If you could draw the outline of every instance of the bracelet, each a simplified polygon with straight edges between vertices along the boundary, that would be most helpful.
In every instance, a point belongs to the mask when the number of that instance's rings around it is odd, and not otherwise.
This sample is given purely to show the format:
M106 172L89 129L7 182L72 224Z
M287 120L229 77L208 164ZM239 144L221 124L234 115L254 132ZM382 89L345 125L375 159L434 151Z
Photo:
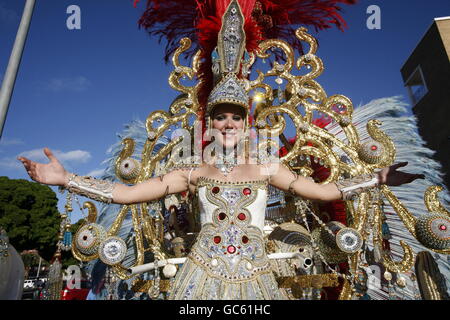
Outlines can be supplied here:
M379 180L377 174L373 173L374 174L367 174L348 179L342 180L335 182L336 185L342 195L342 199L345 201L352 200L356 200L358 195L372 188L379 186Z
M93 200L107 203L111 203L113 201L113 197L112 193L114 188L114 183L110 181L104 180L98 180L94 178L90 177L79 176L72 174L69 179L67 186L68 191L87 197Z
M298 196L297 195L295 192L295 191L292 186L294 182L295 183L298 179L299 177L300 176L296 175L295 179L291 181L291 182L288 187L288 191L294 196Z

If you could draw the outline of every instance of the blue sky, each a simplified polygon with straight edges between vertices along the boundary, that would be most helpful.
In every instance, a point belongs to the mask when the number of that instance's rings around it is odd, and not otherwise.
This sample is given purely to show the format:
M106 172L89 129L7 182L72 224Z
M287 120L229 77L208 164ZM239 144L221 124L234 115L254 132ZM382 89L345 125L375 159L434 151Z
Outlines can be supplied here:
M45 161L41 149L46 146L56 151L68 170L81 174L98 173L106 156L106 151L116 140L116 133L121 132L124 125L134 119L144 120L153 110L166 109L176 94L167 84L167 78L172 68L162 62L164 48L137 27L137 21L143 9L144 0L138 8L133 8L131 0L56 0L50 1L37 1L30 30L2 138L0 142L0 175L14 179L27 178L26 173L15 159L21 153L35 160ZM346 32L331 30L321 32L318 36L320 46L318 53L325 63L326 71L318 80L329 95L343 94L352 99L355 106L367 103L374 99L401 94L407 99L400 72L400 68L436 17L450 16L450 0L411 0L379 1L360 0L358 5L345 7L343 14L349 26ZM4 74L20 20L25 0L0 0L0 80ZM71 5L78 5L81 10L81 30L69 30L66 26L66 8ZM382 30L370 30L366 27L367 9L371 5L377 5L381 8ZM62 197L59 206L62 211L64 203ZM74 213L74 221L78 219L80 213Z

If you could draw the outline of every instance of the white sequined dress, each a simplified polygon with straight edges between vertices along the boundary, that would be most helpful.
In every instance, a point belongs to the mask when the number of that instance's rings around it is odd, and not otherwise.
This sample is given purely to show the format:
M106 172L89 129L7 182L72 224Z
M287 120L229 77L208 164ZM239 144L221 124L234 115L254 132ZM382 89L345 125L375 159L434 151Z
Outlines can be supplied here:
M266 253L263 232L268 189L268 181L243 182L237 183L223 182L201 177L198 181L197 186L200 213L201 230L185 262L175 278L169 298L177 300L193 299L198 300L232 300L287 299L279 290Z

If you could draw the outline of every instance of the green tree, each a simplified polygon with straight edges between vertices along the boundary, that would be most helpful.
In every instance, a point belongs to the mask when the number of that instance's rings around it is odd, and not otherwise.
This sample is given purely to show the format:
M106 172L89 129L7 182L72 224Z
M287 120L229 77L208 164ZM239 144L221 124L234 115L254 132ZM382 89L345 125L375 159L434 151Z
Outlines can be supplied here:
M19 252L23 250L37 249L44 259L49 261L52 257L56 249L56 245L60 226L60 215L57 208L58 200L55 193L47 186L21 179L19 180L10 179L6 177L0 177L0 225L6 230L10 242Z

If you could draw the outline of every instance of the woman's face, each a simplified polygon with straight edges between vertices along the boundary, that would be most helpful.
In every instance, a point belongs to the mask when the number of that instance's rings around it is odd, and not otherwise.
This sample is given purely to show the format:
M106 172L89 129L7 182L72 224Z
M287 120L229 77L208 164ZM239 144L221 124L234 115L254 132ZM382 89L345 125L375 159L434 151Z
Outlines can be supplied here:
M223 145L226 148L234 148L238 143L242 139L244 131L244 124L245 112L242 107L234 105L228 104L223 104L217 106L214 110L212 117L212 126L213 130L212 134L215 138L218 143Z

